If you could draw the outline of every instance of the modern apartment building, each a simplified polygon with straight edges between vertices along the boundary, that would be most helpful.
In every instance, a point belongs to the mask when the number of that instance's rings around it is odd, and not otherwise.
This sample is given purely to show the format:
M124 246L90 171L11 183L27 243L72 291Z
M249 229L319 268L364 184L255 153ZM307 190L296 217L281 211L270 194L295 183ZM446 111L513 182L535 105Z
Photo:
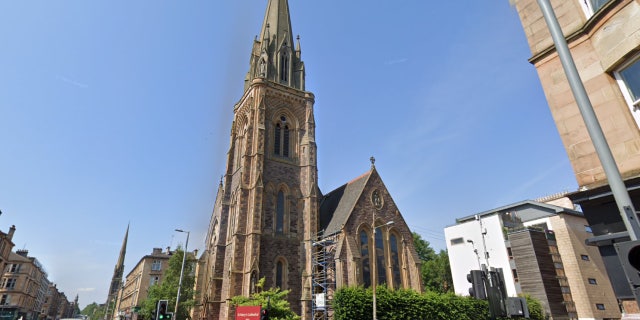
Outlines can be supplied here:
M551 319L619 319L621 315L601 258L596 247L586 245L584 240L591 236L591 231L582 213L560 205L535 201L524 201L458 219L455 225L445 228L445 233L455 293L468 296L471 285L465 276L471 271L486 268L501 268L504 274L507 296L516 296L522 294L529 294L541 301L545 310Z
M636 210L640 207L640 78L640 0L551 0L551 4L560 24L583 83ZM621 300L625 313L638 313L638 309L613 245L617 242L627 241L629 238L614 200L602 166L571 91L546 24L536 0L516 0L515 4L532 54L528 61L536 68L552 114L581 191L569 195L572 201L580 206L593 233L588 242L598 247L617 298Z

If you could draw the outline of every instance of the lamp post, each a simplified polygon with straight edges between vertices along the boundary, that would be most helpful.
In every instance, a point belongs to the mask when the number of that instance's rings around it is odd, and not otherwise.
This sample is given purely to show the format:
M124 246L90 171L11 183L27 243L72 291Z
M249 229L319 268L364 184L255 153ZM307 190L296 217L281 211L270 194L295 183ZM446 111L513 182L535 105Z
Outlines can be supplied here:
M174 314L177 320L178 307L180 298L180 295L182 282L185 263L187 252L188 243L190 232L179 229L175 229L175 231L185 233L187 233L187 236L184 249L181 270L179 279L179 283L177 293L176 302L174 312Z
M377 320L377 308L376 297L377 275L376 270L377 260L377 256L375 238L376 229L381 227L390 225L394 223L394 221L390 221L382 225L375 226L375 211L373 212L372 231L372 246L373 250L372 269L373 278L372 285L373 307L373 320Z

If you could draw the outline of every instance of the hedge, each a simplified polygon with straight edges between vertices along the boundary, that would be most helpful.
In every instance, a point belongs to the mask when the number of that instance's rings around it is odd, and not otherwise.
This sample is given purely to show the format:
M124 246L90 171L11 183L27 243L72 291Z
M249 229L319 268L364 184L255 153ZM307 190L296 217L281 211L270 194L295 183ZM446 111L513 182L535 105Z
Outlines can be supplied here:
M487 301L467 297L457 296L451 293L443 294L432 292L428 292L421 294L411 290L391 290L383 286L379 286L376 293L377 307L377 319L382 320L475 320L490 319ZM332 303L335 320L372 319L373 305L372 290L359 287L345 287L336 291ZM528 305L533 308L532 319L538 320L537 314L544 314L536 311L541 305L533 301Z

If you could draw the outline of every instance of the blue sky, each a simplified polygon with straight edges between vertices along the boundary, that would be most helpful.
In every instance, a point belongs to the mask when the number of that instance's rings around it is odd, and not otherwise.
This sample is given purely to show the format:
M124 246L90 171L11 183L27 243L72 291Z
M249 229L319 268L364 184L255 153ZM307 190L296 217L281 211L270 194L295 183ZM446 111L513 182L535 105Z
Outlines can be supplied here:
M154 248L184 244L186 235L172 231L178 227L190 231L189 249L202 249L217 187L225 167L233 105L241 97L252 40L260 31L266 0L215 1L91 1L67 0L63 1L0 1L0 211L0 229L5 232L15 224L15 249L26 249L44 265L50 277L71 300L79 293L81 307L92 302L104 303L126 227L130 224L125 273ZM302 56L307 68L307 89L315 94L320 189L326 193L369 170L369 156L376 156L376 167L409 226L438 250L445 248L443 228L461 217L523 200L576 189L575 178L552 119L534 67L526 61L531 56L516 11L506 1L310 1L289 0L294 34L301 36Z

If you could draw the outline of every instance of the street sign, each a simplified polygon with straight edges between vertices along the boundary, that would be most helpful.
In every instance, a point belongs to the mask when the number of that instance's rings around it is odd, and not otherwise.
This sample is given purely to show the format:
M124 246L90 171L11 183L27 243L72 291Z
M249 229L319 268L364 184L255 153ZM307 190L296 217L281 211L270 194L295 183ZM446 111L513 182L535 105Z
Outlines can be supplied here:
M260 318L261 306L238 306L237 305L236 310L235 320L260 320Z

